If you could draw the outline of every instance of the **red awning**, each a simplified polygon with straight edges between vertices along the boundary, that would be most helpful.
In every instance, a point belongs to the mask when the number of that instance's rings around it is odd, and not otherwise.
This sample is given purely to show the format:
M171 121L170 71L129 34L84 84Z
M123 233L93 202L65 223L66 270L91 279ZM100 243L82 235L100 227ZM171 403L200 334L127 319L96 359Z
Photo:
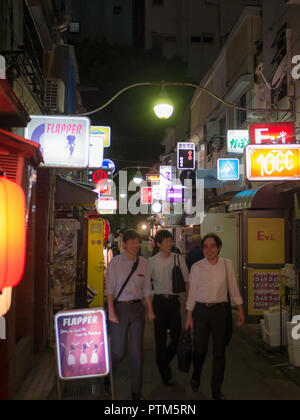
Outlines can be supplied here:
M44 160L40 151L40 145L10 132L0 129L0 154L7 153L19 154L23 156L27 159L33 160L35 166L38 166Z
M25 109L15 94L8 80L4 79L0 79L0 126L7 127L26 127L29 122L30 122L30 118Z

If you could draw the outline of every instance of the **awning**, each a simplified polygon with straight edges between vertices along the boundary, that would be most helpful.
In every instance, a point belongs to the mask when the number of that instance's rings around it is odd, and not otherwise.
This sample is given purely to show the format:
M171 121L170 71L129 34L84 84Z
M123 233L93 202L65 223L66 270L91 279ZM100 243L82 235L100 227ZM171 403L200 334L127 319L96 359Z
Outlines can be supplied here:
M277 184L266 184L256 189L245 190L240 192L234 196L231 203L229 207L229 211L238 211L246 209L282 209L289 208L293 205L292 201L289 196L284 196L276 190L275 185Z
M77 205L84 206L89 206L94 205L97 198L99 195L88 188L82 186L75 182L67 180L60 175L58 175L56 179L56 190L55 201L57 205L73 206Z
M26 127L29 122L30 122L30 118L25 109L15 94L8 80L4 79L0 79L0 126L7 127Z
M38 166L44 160L40 151L40 145L34 142L30 141L11 132L0 129L0 154L7 154L5 153L21 155L25 158L34 162L34 166Z

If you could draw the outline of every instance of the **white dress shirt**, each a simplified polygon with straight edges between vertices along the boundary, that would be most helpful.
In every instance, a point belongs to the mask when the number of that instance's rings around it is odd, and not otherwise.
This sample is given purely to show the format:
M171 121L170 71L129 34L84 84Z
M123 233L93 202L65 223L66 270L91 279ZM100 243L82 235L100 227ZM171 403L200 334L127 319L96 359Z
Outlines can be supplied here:
M164 294L173 295L172 271L174 266L174 258L176 255L176 263L178 266L178 256L179 258L180 266L185 282L189 282L189 274L188 269L186 265L185 259L180 255L173 253L167 258L159 251L155 256L150 258L148 262L149 269L151 276L153 282L154 294Z
M189 289L189 294L186 307L188 311L193 311L194 308L197 302L206 303L217 303L228 302L228 287L229 289L229 293L235 304L240 305L244 303L240 293L232 262L226 258L226 267L225 264L225 259L219 257L217 264L213 265L206 258L194 264L191 269L189 281L190 284Z

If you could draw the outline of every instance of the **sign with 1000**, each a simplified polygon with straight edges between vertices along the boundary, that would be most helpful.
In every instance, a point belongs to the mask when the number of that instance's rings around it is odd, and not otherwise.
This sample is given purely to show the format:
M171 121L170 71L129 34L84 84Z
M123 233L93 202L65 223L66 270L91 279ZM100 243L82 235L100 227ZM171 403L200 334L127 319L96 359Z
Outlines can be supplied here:
M247 176L248 180L256 181L271 180L269 181L292 180L300 180L300 145L252 145L247 147L246 152L246 158Z

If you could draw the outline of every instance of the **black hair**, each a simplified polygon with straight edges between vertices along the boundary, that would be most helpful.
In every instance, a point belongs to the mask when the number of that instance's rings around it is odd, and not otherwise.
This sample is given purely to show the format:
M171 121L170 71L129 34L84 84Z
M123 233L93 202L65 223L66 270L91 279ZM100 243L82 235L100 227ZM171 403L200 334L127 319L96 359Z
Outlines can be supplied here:
M157 243L162 243L164 239L168 239L169 238L173 239L172 234L167 230L159 230L156 234L155 239L154 237L155 245L157 245Z
M201 247L203 250L205 240L209 238L210 238L214 239L216 244L218 248L221 248L222 246L222 241L219 236L214 233L210 233L206 235L205 235L201 242Z
M125 244L128 240L132 240L137 239L141 242L141 240L140 236L136 230L132 229L127 229L129 230L125 230L123 234L123 238L122 239Z

